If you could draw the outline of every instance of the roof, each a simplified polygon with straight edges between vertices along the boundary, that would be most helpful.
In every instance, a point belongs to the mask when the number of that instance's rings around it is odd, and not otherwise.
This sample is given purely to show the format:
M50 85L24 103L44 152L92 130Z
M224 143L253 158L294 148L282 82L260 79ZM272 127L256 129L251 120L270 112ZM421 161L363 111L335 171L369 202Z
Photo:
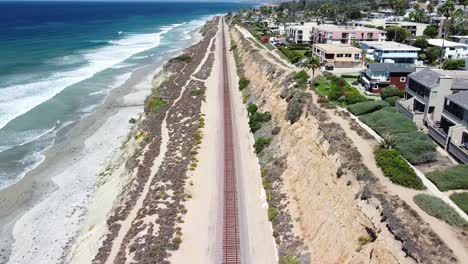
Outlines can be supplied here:
M379 72L398 73L410 73L414 72L416 68L414 64L406 63L369 63L367 67L370 70L374 72Z
M462 43L456 42L440 39L429 39L427 40L429 45L441 47L443 43L444 47L468 47L468 45Z
M440 78L453 78L451 89L454 90L468 90L468 71L442 70L433 70L426 68L422 70L408 75L410 78L427 87L431 89L438 86Z
M392 41L360 41L360 43L377 50L399 50L416 51L420 51L420 48L415 47L408 45Z
M361 49L355 47L350 45L342 44L314 44L314 47L324 50L326 52L352 52L361 53Z
M341 26L329 24L321 24L314 27L318 30L322 30L330 32L354 32L358 31L363 32L374 32L385 33L385 31L373 28L364 27L348 26Z
M446 98L463 108L468 110L468 91L464 91L456 93L446 96Z
M439 78L443 76L445 76L444 75L430 69L426 68L416 72L415 72L407 76L414 80L423 85L431 89L438 86Z

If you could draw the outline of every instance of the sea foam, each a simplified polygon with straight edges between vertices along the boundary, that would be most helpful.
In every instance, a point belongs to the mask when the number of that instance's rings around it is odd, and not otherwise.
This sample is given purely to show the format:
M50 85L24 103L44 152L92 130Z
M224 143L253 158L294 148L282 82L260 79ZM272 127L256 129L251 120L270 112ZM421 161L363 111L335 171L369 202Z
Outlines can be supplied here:
M175 25L161 27L160 32L148 34L141 34L129 35L122 39L109 42L110 46L102 47L97 49L84 51L82 55L87 62L85 66L71 71L53 73L49 78L29 83L0 88L0 129L7 125L11 121L17 117L26 113L35 107L52 98L66 88L81 81L88 79L97 73L124 61L133 55L155 47L160 44L162 35L179 26L181 24L173 24Z

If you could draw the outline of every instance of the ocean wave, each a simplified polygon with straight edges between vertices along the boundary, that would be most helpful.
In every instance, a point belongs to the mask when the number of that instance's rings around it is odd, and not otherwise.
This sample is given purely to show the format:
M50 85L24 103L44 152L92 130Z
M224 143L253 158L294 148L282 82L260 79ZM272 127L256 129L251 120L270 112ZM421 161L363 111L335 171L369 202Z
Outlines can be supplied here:
M0 129L7 125L11 121L17 117L29 111L35 107L50 99L67 87L89 78L101 71L124 61L133 55L160 45L162 36L178 25L174 25L161 27L161 32L146 34L138 34L130 35L125 38L116 41L112 41L111 45L88 51L82 54L83 57L87 62L86 66L70 71L54 73L47 79L31 83L14 85L0 88Z
M6 145L0 146L0 153L19 146L23 146L36 140L48 134L57 129L58 124L60 123L56 123L52 128L47 129L43 129L31 130L20 133L16 133L14 138L10 139L9 141L9 145Z

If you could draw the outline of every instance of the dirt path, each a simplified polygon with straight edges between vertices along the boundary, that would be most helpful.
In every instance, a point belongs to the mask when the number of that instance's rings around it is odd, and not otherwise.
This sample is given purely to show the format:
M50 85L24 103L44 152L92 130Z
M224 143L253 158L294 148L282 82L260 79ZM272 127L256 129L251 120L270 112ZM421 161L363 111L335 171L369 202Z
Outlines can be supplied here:
M430 216L414 203L413 198L415 194L424 193L432 194L428 191L419 191L399 186L392 183L388 178L384 176L382 171L377 165L374 158L374 149L378 146L378 142L375 140L367 140L357 134L357 132L351 129L350 121L337 114L335 109L328 109L322 108L329 115L333 122L338 123L344 130L346 134L354 144L362 155L363 162L369 169L379 180L380 183L384 186L386 191L391 195L396 195L405 202L420 215L422 219L430 225L434 232L438 234L443 241L452 249L459 260L464 260L468 259L468 250L457 237L457 232L454 228L442 221ZM318 105L317 101L318 97L314 92L313 102Z

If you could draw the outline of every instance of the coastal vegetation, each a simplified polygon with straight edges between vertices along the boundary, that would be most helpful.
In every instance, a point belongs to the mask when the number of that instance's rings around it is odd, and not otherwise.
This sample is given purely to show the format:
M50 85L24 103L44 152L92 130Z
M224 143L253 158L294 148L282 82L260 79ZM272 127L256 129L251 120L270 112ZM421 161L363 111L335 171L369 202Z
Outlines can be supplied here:
M306 83L310 77L307 73L306 71L302 70L294 74L293 78L296 82L297 84L302 85Z
M413 197L415 203L422 209L427 213L432 216L444 221L449 224L453 226L460 227L466 230L468 229L468 222L463 219L454 209L447 204L441 199L437 197L426 194L419 194Z
M149 104L152 111L156 111L160 108L168 103L167 101L159 97L150 97L149 100Z
M375 154L375 158L378 166L381 168L385 176L389 178L394 183L406 187L420 190L425 188L420 178L419 179L414 170L410 166L403 158L398 151L391 149L379 149Z
M263 112L263 113L258 111L258 107L254 104L250 104L247 108L248 113L249 117L249 126L252 132L253 133L254 133L259 130L262 126L262 124L267 122L271 120L271 114L268 112Z
M380 109L389 105L384 101L379 100L377 101L370 101L362 102L350 105L347 108L352 114L356 115L360 115L370 113Z
M427 178L433 182L441 191L456 190L465 189L463 190L468 190L468 164L463 165L459 165L451 167L446 169L433 171L426 174Z
M170 60L170 62L184 62L186 63L191 62L192 58L187 54L182 54L182 55L175 57Z
M452 201L464 211L464 212L468 214L468 192L458 192L454 193L449 196Z
M370 100L364 96L354 87L347 82L344 78L336 76L330 73L325 73L324 75L319 77L315 78L313 86L319 93L327 97L328 100L344 106Z
M246 79L245 77L241 77L238 82L239 88L240 91L244 90L249 85L250 81L251 80Z
M395 149L399 151L411 164L419 164L429 162L434 160L436 147L432 141L425 133L418 131L416 125L410 120L405 117L394 107L385 107L381 109L367 114L359 116L360 120L382 136L387 134L392 136L396 139Z
M272 139L269 137L258 137L255 141L254 145L255 153L259 154L259 153L263 151L264 147L265 148L271 143Z

